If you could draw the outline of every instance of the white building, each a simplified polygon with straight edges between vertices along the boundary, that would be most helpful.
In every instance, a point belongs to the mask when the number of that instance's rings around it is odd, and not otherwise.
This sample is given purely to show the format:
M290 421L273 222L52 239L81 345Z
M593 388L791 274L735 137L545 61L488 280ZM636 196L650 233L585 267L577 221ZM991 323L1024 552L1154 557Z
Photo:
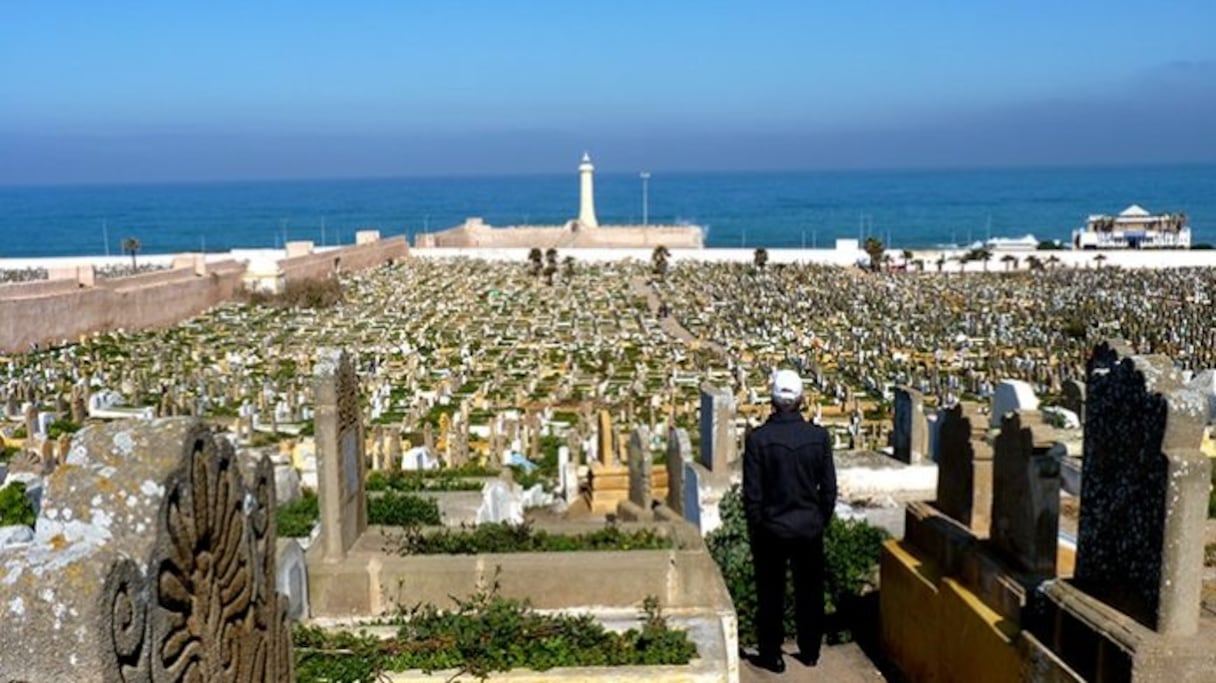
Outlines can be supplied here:
M1185 214L1151 214L1139 205L1131 205L1116 216L1104 215L1090 215L1086 226L1073 232L1073 245L1075 249L1132 249L1165 248L1188 249L1191 243L1191 233Z

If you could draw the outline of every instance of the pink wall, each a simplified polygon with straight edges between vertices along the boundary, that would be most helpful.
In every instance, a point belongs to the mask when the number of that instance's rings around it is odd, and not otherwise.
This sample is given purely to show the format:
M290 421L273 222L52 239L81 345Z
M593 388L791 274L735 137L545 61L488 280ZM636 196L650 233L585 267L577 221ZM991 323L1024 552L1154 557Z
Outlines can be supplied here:
M209 265L207 276L196 276L192 269L181 269L97 282L98 286L90 288L73 287L67 291L49 288L43 296L10 297L6 287L0 291L0 349L10 353L26 351L34 344L56 343L63 340L76 341L80 336L99 331L122 328L131 330L173 324L234 297L241 290L244 265L233 261Z

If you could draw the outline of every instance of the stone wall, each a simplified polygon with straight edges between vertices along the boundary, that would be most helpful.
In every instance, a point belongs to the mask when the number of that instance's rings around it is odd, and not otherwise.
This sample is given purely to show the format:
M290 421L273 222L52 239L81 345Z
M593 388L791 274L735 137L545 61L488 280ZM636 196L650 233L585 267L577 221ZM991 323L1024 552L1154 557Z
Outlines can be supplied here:
M286 598L276 591L275 493L271 465L264 457L248 483L241 477L229 442L215 439L203 424L187 419L167 419L145 423L123 422L88 428L76 436L66 461L48 477L33 543L0 551L0 604L6 625L0 632L0 680L45 681L250 681L291 680L293 667Z
M278 264L285 286L307 280L327 279L340 272L352 272L376 267L406 258L409 254L408 244L404 235L336 249L302 255L280 260Z
M139 329L173 324L232 298L241 290L244 267L235 261L209 264L207 275L197 276L193 268L183 268L96 282L95 286L83 287L71 281L51 281L35 287L12 285L0 287L0 319L5 322L0 328L0 351L13 352L27 351L35 344L44 344L77 339L82 335L114 329Z

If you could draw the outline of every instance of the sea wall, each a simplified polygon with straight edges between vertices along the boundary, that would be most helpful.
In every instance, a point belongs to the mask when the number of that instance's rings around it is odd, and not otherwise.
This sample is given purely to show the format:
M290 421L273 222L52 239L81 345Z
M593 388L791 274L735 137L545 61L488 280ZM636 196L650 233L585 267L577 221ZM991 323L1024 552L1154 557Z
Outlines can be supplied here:
M205 275L199 275L190 267L99 281L89 288L72 279L0 287L0 351L19 352L29 350L32 346L69 340L98 331L117 329L134 329L170 325L234 297L241 289L244 265L234 260L209 264Z
M670 248L702 248L704 234L698 226L604 226L591 228L572 222L562 226L526 226L492 227L475 217L461 225L441 232L421 234L416 237L415 244L417 248L558 248L653 248L661 245Z

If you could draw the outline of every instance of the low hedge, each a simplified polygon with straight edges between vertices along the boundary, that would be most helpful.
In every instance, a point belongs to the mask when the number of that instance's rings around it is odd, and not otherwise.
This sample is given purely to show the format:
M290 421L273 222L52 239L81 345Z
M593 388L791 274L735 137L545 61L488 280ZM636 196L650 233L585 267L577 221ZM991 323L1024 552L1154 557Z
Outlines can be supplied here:
M429 491L478 491L484 486L482 482L463 478L452 470L438 470L439 474L429 476L424 472L398 470L390 472L374 471L368 475L365 486L367 491L393 491L406 492Z
M319 505L316 493L310 490L305 490L300 498L280 506L276 509L276 523L278 536L288 538L299 538L309 536L319 517Z

